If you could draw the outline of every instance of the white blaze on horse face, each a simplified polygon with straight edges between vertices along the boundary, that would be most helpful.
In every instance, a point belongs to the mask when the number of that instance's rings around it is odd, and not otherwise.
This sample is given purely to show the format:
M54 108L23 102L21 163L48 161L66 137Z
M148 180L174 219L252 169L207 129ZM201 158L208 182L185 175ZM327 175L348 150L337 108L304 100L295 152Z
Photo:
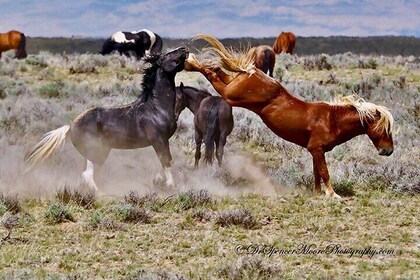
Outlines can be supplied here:
M127 43L132 42L130 43L135 43L135 39L127 40L125 34L121 31L119 31L112 34L111 38L114 42L119 43Z
M94 181L94 165L91 161L87 160L86 170L82 173L82 176L85 182L86 183L92 188L96 191L99 189Z

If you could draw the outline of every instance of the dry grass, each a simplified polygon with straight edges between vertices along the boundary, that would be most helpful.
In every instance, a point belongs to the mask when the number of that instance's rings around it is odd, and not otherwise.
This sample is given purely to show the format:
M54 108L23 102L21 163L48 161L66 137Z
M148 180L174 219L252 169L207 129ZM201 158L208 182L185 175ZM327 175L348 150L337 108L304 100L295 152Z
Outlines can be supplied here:
M347 277L349 268L357 272L360 277L393 278L399 275L409 278L416 278L420 276L417 271L419 257L417 248L419 222L415 215L420 202L418 196L399 195L386 191L365 191L358 184L355 189L359 195L343 204L306 194L287 195L280 198L252 195L222 198L213 205L215 211L223 213L244 207L253 212L257 221L270 217L265 225L252 229L236 226L220 227L215 216L202 222L189 218L196 213L193 209L178 212L171 204L166 204L159 213L154 213L151 223L128 223L121 225L122 218L119 214L120 201L98 202L95 209L73 208L72 213L77 222L51 224L44 220L44 213L49 206L48 202L23 201L23 209L34 217L13 231L13 238L27 239L26 243L5 243L1 245L2 254L0 264L3 268L2 275L17 275L25 269L33 277L43 278L69 275L77 270L82 277L135 277L139 275L156 275L160 271L164 271L169 275L183 276L187 279L207 278L240 279L248 275L248 279L268 279L271 271L275 271L280 278L326 277L331 278ZM293 254L287 255L262 253L248 254L237 254L236 246L255 244L273 246L278 249L295 249L301 244L314 244L318 250L331 243L340 244L343 248L362 249L369 247L376 249L391 249L396 252L392 255L377 255L371 258L355 256L350 258L346 255L331 255ZM82 222L96 219L94 228ZM0 236L5 236L8 231L2 231Z

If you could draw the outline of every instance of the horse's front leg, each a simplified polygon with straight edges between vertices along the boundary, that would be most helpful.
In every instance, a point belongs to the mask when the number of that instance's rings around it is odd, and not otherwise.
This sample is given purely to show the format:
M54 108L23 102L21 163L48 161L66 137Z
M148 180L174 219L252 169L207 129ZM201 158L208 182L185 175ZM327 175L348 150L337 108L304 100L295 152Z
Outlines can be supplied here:
M162 167L162 171L155 176L154 183L158 183L163 181L164 179L165 181L166 186L170 187L174 187L175 186L173 177L172 176L171 167L170 163L172 159L169 147L169 140L159 139L154 141L152 145L161 163Z
M314 166L314 170L316 168L320 177L321 177L325 185L326 189L326 196L338 199L341 199L341 197L335 193L335 192L331 186L330 178L324 153L321 149L318 149L310 151L313 157ZM317 178L315 177L315 189L317 188L316 183ZM314 176L317 173L315 172L314 172ZM319 187L320 189L320 184Z
M314 178L315 184L314 185L313 192L317 194L321 194L321 178L317 167L317 163L315 162L315 158L313 158L313 168Z

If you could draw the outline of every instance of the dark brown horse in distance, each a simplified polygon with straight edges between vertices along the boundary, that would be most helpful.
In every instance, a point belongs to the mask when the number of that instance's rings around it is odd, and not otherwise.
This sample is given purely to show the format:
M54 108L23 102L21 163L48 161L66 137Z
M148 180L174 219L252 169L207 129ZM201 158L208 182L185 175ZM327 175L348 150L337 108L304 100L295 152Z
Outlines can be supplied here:
M227 50L218 40L211 36L200 34L195 37L203 39L212 45L214 58L207 60L209 64L205 65L198 61L192 55L186 60L185 70L200 72L206 77L215 89L230 105L244 107L258 114L267 126L276 134L284 139L307 149L313 157L313 170L315 181L314 192L321 192L321 178L325 185L327 196L339 198L332 188L325 158L325 153L337 146L359 135L367 134L380 155L390 156L393 151L393 141L392 137L393 123L393 117L386 107L366 102L355 96L343 97L336 103L318 102L306 102L294 96L276 80L272 79L253 66L253 57L248 54L238 54Z
M255 59L254 61L255 67L267 74L268 73L270 77L273 77L273 71L275 64L275 54L273 50L270 46L264 45L260 45L262 46L255 47L250 49L250 52L254 52L255 54Z
M204 138L205 148L205 162L209 163L213 163L214 147L214 143L216 146L216 156L219 166L221 166L227 137L232 131L234 123L232 111L232 107L222 98L219 96L213 96L207 91L198 89L193 87L185 86L181 83L179 87L176 88L176 103L175 114L177 119L186 106L194 115L195 140L196 144L195 161L195 167L198 167L198 164L201 157L201 146Z
M185 60L188 55L189 49L182 47L162 55L153 55L144 60L152 65L145 70L142 85L142 92L136 100L128 105L112 107L93 107L78 116L72 123L47 133L43 138L26 156L26 163L29 169L40 163L65 143L65 137L69 136L74 146L87 161L86 169L83 173L83 178L90 187L97 190L95 179L98 170L104 163L111 149L135 149L149 146L153 147L164 169L154 179L160 182L166 181L166 185L172 187L174 183L171 172L171 155L169 147L169 139L174 133L176 129L175 110L176 93L174 80L176 73L183 70Z
M24 34L18 31L13 30L6 33L0 33L0 59L1 57L2 52L4 52L13 49L15 50L15 57L19 59L25 58L27 57L26 48L26 38Z
M295 35L291 32L282 32L276 39L274 45L273 44L273 49L276 54L285 53L292 54L294 47L295 47L296 39Z

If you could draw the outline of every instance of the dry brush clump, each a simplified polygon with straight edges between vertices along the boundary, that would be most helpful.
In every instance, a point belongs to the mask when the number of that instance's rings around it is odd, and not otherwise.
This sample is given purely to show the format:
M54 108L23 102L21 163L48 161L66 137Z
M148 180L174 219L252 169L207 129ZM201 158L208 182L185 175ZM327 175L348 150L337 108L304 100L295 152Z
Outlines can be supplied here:
M279 265L270 263L262 260L263 259L252 257L241 257L235 263L231 263L223 266L219 268L216 274L218 278L233 280L250 279L283 279L282 275L283 271Z
M189 191L179 193L172 201L172 203L175 207L175 209L182 210L188 210L192 208L201 207L208 207L212 206L215 202L208 191L209 190L201 189L197 190L193 189L187 190Z
M233 225L240 226L246 229L255 229L260 227L260 225L255 217L250 210L244 208L241 209L227 210L218 212L215 217L215 224L220 226L225 227Z
M118 209L118 213L120 217L120 218L123 222L132 223L136 223L147 224L151 223L151 219L152 217L149 211L148 211L144 208L136 206L134 206L130 204L122 204Z
M76 205L80 206L86 209L89 209L93 207L95 200L95 191L91 190L89 186L83 184L79 184L79 185L73 188L69 186L65 186L60 190L56 192L55 196L56 200L63 203L67 205L68 204L72 203Z
M146 193L145 195L141 195L136 191L131 190L129 193L124 196L124 202L133 206L140 207L141 207L152 210L153 211L158 211L172 198L162 199L160 198L157 193Z

